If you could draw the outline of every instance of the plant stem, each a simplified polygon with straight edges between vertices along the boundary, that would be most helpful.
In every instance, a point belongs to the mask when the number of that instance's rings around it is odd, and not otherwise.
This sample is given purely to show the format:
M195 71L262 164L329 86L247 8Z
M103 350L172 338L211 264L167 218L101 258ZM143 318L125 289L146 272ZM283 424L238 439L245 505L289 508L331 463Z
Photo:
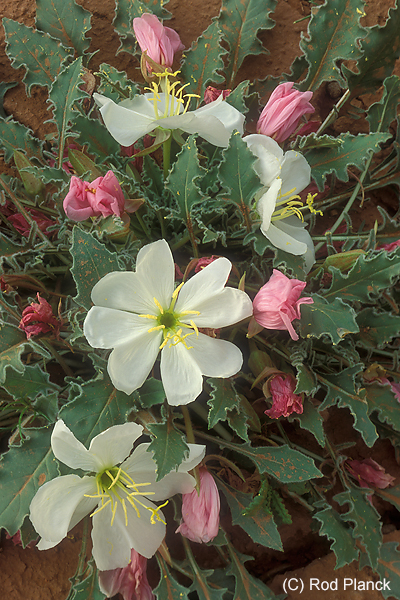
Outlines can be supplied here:
M316 133L316 137L322 134L323 131L334 121L337 116L340 109L347 100L350 95L350 90L348 89L333 108L324 121L321 125Z

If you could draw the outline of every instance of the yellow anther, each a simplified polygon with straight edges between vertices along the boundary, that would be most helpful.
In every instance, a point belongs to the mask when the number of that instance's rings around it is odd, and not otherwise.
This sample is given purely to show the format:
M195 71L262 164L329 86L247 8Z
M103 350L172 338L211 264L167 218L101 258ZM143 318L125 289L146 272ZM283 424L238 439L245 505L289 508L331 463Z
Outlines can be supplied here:
M146 314L139 314L141 315L137 315L142 318L146 318L150 319L157 320L158 317L154 315Z
M311 213L315 214L319 214L322 216L323 216L323 212L320 210L315 209L313 206L314 199L317 195L317 193L313 194L308 193L306 201L308 207Z
M128 524L128 517L127 510L126 508L124 499L122 499L121 502L124 512L125 518L125 525L127 528Z
M117 507L117 501L115 501L113 505L112 503L112 511L111 526L112 526L114 521Z
M111 503L111 497L108 501L100 506L92 513L89 515L92 517L99 512L109 504Z
M186 310L179 314L179 318L180 317L191 314L198 315L202 314L199 312L201 311L191 310Z
M197 327L193 320L190 320L190 323L194 330L195 330L196 334L197 338L199 333L199 332Z
M172 299L175 299L179 292L182 287L183 287L184 283L183 281L181 284L179 284L172 294Z
M164 310L159 301L154 297L153 300L157 307L160 311L161 314L164 314Z
M120 467L114 479L109 469L106 472L106 473L110 478L112 481L112 482L108 488L109 490L115 485L118 480L122 469Z
M148 333L152 333L151 332L163 329L165 329L165 325L159 325L154 327L153 327L148 330Z

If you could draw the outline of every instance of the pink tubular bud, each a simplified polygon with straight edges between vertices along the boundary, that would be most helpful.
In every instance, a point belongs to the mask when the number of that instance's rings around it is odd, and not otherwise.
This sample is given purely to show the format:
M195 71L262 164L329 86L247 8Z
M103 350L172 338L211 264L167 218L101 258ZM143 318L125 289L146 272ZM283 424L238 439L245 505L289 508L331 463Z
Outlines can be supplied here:
M184 47L177 32L170 28L164 27L157 17L153 14L145 13L139 18L133 18L133 27L136 38L142 52L146 52L150 59L159 65L170 67L172 66L175 52L184 49Z
M278 270L274 269L271 277L267 283L262 287L255 297L253 303L253 314L254 318L258 324L267 329L284 330L288 330L293 340L298 340L298 336L295 331L291 323L295 319L301 318L300 309L300 305L313 303L312 297L299 298L302 291L306 285L306 283L296 279L290 279Z
M298 125L300 118L305 114L314 112L314 108L309 102L313 94L312 92L302 92L292 89L293 82L279 84L272 94L264 108L257 123L257 132L272 137L279 143L287 139L295 130Z
M206 543L214 539L218 533L219 525L220 501L219 493L213 477L204 466L199 469L200 483L200 487L199 494L195 488L191 493L182 495L182 517L183 521L176 531L192 541L200 543Z
M290 375L286 375L283 377L280 375L276 375L270 379L267 385L272 398L272 405L271 409L265 411L265 414L271 418L276 419L280 417L287 417L294 412L298 414L303 414L303 406L302 397L294 393L296 382L294 378Z
M99 586L101 591L108 597L112 597L119 593L121 594L124 600L155 600L155 597L149 584L147 578L146 570L147 566L147 559L132 549L131 552L131 561L126 567L113 569L108 571L99 571Z

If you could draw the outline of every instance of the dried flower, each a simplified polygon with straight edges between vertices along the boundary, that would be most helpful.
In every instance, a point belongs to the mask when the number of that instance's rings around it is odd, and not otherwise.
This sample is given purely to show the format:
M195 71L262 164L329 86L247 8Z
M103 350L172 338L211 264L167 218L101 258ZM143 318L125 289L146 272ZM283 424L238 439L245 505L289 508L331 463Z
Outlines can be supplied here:
M93 545L92 554L99 570L106 571L127 566L131 558L131 548L148 558L154 554L164 539L166 527L161 507L153 503L170 497L177 493L188 493L194 488L195 479L187 473L203 459L205 446L189 444L189 455L177 469L156 482L156 466L152 452L148 452L149 443L139 444L131 454L134 443L142 434L143 427L131 422L111 427L93 438L88 449L76 438L63 421L59 420L55 425L51 438L51 447L56 458L73 469L81 469L87 472L83 477L73 474L57 477L41 486L32 500L30 507L30 520L41 538L37 547L41 550L52 548L62 541L73 527L90 512L93 519L92 537Z
M116 388L130 394L144 383L161 350L160 368L162 381L169 404L176 405L186 404L195 400L203 389L203 375L211 377L231 377L241 368L243 358L240 350L233 344L224 340L213 339L199 332L201 327L218 328L234 324L251 315L252 307L250 298L242 291L225 286L231 269L230 260L221 257L175 289L175 267L171 251L165 239L144 246L139 252L136 261L136 272L112 272L103 277L92 289L92 299L95 305L91 308L84 322L84 333L90 345L96 348L114 348L108 359L108 372Z
M148 581L146 571L147 559L132 549L131 552L131 559L127 567L104 571L99 571L99 585L100 589L106 596L110 598L120 593L124 600L156 600Z
M271 409L265 411L265 414L272 418L276 419L282 416L287 417L294 412L299 414L303 414L303 404L302 397L294 393L296 382L293 376L288 374L283 377L280 375L273 376L267 383L264 389L268 390L269 394L272 398L272 405Z
M204 100L205 104L208 104L216 100L221 95L224 100L228 97L231 92L231 90L230 89L222 90L218 90L218 89L211 86L208 86L205 91L204 96Z
M159 65L170 67L172 66L175 52L185 49L177 32L168 27L164 27L157 17L153 14L145 13L139 18L133 18L133 27L137 41L142 51L147 53L150 59ZM151 71L149 64L147 68Z
M213 255L210 257L202 257L197 260L197 263L195 267L195 273L197 273L213 262L218 259L218 257Z
M220 501L219 493L214 479L204 466L199 469L200 484L199 493L196 488L190 493L182 495L182 515L183 521L176 531L192 541L200 543L206 543L214 539L218 533L219 527Z
M298 340L298 336L292 325L292 320L301 318L300 309L300 304L312 304L314 300L310 297L300 298L300 294L306 285L306 283L296 279L290 279L278 270L274 269L272 275L269 280L259 291L255 297L253 303L253 315L256 322L261 326L267 329L283 330L287 330L293 340Z
M360 461L356 460L350 460L346 461L346 466L351 474L356 477L361 487L369 488L372 487L382 489L384 489L393 484L395 478L385 472L384 468L371 458Z
M125 208L125 201L123 193L117 179L112 171L108 171L104 177L99 177L90 183L73 176L70 183L70 189L63 203L64 210L68 218L75 221L82 221L90 217L95 217L99 216L106 217L112 215L121 216Z
M313 93L309 91L303 92L293 89L293 82L281 83L276 87L264 108L257 123L257 132L273 138L279 143L287 139L295 130L301 117L305 114L315 112L314 107L308 102L312 97Z
M19 324L19 328L23 330L26 334L29 340L31 336L43 333L53 332L57 338L58 337L61 325L60 321L54 316L51 305L37 293L38 304L33 302L22 311L22 318Z

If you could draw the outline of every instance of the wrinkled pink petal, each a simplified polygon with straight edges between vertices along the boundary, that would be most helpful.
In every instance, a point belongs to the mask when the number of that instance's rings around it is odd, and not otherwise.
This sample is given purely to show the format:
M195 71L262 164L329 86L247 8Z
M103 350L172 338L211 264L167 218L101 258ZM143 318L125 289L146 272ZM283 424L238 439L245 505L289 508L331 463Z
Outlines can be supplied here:
M112 597L120 592L124 600L155 600L155 597L149 584L147 578L146 570L147 566L147 559L139 554L133 548L131 551L131 562L125 567L107 571L99 571L99 585L102 592L108 597Z
M26 333L28 339L36 334L52 332L58 337L61 324L59 320L54 316L50 304L37 293L38 303L33 302L23 310L21 320L18 327Z
M393 484L396 479L386 472L384 468L371 458L360 461L356 460L350 460L345 463L349 471L358 479L360 486L368 488L371 487L382 489L384 489Z
M73 176L70 183L70 189L63 203L64 210L68 218L74 221L82 221L88 218L101 216L106 217L113 215L121 216L124 211L125 201L122 190L116 177L112 171L108 171L104 177L99 177L90 183Z
M191 493L182 495L182 517L183 521L176 531L192 541L200 543L206 543L214 539L218 533L219 527L220 499L218 490L213 477L205 467L199 468L200 486L199 494L195 488Z
M199 258L197 263L195 267L195 273L197 273L213 262L219 257L213 255L210 257L203 257Z
M313 299L309 297L300 298L300 294L306 285L306 283L296 279L290 279L275 268L271 277L267 283L261 288L255 297L253 303L253 315L258 324L267 329L288 330L293 340L297 340L298 336L295 331L291 323L295 319L301 318L300 309L300 304L313 304Z
M222 94L223 99L225 99L231 92L230 88L225 90L220 90L211 86L208 86L205 91L204 96L204 100L205 104L208 104L214 101Z
M146 51L148 56L155 62L160 65L165 65L167 68L172 66L175 52L184 48L177 32L170 28L164 27L157 17L152 14L145 13L139 18L133 19L133 27L136 38L142 52Z
M294 393L296 385L294 378L287 374L284 378L280 375L276 375L271 380L269 384L269 388L272 398L272 405L271 409L265 411L265 414L272 418L276 419L280 417L287 417L294 412L301 415L303 412L303 406L302 397Z
M287 139L295 130L301 117L306 114L314 112L314 108L309 102L312 97L312 92L302 92L292 89L293 83L289 82L280 84L276 87L261 114L257 124L257 132L272 137L279 143Z

